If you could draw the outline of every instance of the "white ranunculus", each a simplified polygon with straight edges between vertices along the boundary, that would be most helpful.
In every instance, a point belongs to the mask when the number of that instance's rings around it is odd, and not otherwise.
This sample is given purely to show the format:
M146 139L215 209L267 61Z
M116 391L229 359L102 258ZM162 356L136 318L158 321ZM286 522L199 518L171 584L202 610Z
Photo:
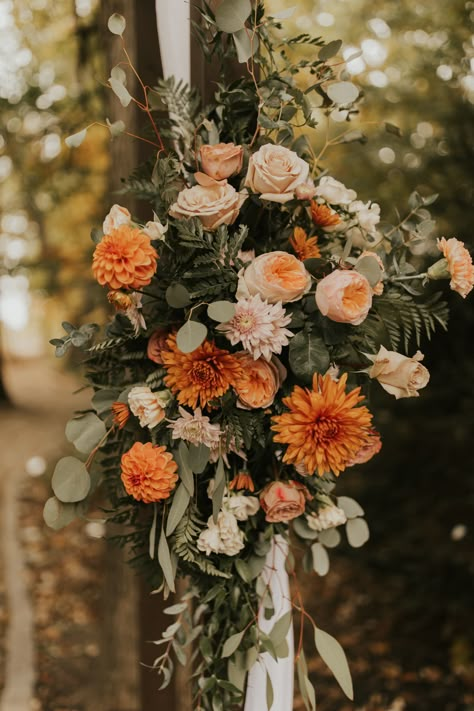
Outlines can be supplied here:
M208 555L212 553L222 554L230 556L237 555L245 546L243 533L239 528L236 516L232 513L224 509L219 512L217 523L214 523L212 515L208 520L208 526L200 535L197 542L198 549L204 552Z
M345 512L340 508L336 506L326 506L319 510L317 514L313 514L306 516L308 527L315 531L321 531L336 527L345 524L347 520Z
M329 176L325 176L321 178L315 192L316 197L322 198L328 203L332 205L348 205L356 199L357 195L355 191L347 188L344 184Z
M228 510L240 521L246 521L251 516L256 514L260 507L258 497L235 494L224 498L223 507Z

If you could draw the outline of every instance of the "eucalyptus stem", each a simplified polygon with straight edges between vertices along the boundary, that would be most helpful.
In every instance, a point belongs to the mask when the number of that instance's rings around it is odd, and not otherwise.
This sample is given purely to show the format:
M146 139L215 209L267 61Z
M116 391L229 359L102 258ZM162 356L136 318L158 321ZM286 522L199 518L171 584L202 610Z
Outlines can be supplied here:
M426 272L425 273L412 275L406 275L395 277L390 278L391 283L392 282L405 281L423 279L429 278Z

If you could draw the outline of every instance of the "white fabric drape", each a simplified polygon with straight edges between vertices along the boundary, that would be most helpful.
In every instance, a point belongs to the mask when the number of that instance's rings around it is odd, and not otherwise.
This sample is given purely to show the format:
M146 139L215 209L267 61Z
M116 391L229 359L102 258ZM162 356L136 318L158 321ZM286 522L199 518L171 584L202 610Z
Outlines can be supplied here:
M182 80L186 83L190 84L190 9L192 0L155 0L158 32L164 79L173 76L178 80Z
M291 625L286 639L289 647L289 653L288 657L275 661L271 655L266 653L260 656L259 660L250 671L248 679L246 701L244 711L261 711L266 708L266 676L268 671L271 680L274 694L274 701L270 711L291 711L293 706L294 648L293 625ZM278 619L292 609L290 595L289 578L285 568L285 563L288 551L288 543L280 536L276 536L267 557L265 567L262 573L265 584L269 585L274 607L274 614L269 620L265 619L262 611L259 620L259 626L262 631L268 634Z

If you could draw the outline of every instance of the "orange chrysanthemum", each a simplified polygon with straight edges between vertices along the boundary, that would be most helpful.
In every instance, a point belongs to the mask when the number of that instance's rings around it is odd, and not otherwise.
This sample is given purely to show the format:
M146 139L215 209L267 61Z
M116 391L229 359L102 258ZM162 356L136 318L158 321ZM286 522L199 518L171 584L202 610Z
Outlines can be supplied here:
M138 289L149 284L156 270L158 255L152 246L149 236L139 230L128 225L121 225L104 236L100 243L95 248L92 266L94 276L100 285L106 285L113 289Z
M320 204L313 200L310 207L311 211L311 216L314 224L320 227L328 227L338 225L341 221L340 216L332 209L328 205Z
M251 492L255 492L255 485L252 478L248 472L242 471L235 475L233 479L229 482L229 490L247 490Z
M121 429L125 426L131 414L128 405L119 401L114 401L111 406L111 409L113 417L113 423Z
M347 373L336 382L327 374L323 376L314 374L312 389L296 386L290 396L283 399L283 403L290 411L274 417L272 428L276 433L273 441L289 445L282 460L297 465L303 464L309 474L317 472L320 476L332 471L336 476L345 469L361 448L370 441L372 415L365 406L358 406L359 402L364 399L360 394L360 388L355 388L350 393L345 392Z
M295 227L293 235L290 239L290 243L296 255L301 261L313 257L319 258L321 255L320 251L317 245L317 237L308 238L304 229L300 227Z
M171 492L175 487L178 477L176 473L178 466L164 446L156 446L149 442L145 444L136 441L132 448L121 456L121 478L127 493L136 499L145 503L150 503L169 498Z
M242 373L242 367L237 359L227 351L217 348L212 341L205 341L201 346L190 353L184 353L179 350L176 343L176 337L173 333L167 340L167 350L162 351L161 356L168 375L164 379L166 384L177 396L178 402L183 405L187 405L195 409L199 402L199 407L205 407L208 402L223 395Z
M468 250L464 247L464 243L455 238L451 238L447 240L444 237L438 240L438 247L447 261L447 267L451 277L450 288L458 293L464 298L470 293L474 286L474 269L471 256Z

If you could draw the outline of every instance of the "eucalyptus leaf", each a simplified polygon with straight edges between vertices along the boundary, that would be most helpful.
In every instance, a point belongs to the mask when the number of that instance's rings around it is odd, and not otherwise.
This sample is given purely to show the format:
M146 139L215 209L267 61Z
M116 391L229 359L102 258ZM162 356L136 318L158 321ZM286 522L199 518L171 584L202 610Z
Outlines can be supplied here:
M183 285L178 283L174 283L169 286L166 291L165 296L167 303L173 308L183 308L187 306L191 303L190 295L187 289Z
M302 648L296 661L298 682L301 695L307 711L316 711L316 700L314 688L309 679L306 661L303 649Z
M267 670L266 675L266 697L267 711L270 711L273 705L274 699L274 694L272 682L270 675Z
M289 362L292 372L306 384L311 386L314 373L325 373L330 364L330 355L324 341L320 336L310 333L302 331L291 339L289 349Z
M110 389L103 389L97 391L92 398L91 402L94 408L98 414L104 414L110 411L112 403L118 400L119 391Z
M243 28L232 34L237 53L237 56L239 63L245 63L254 55L258 48L259 42L257 35L251 36L246 28Z
M364 514L364 511L357 501L349 497L343 496L337 497L337 506L343 510L347 518L350 519L365 515Z
M227 667L227 675L230 682L238 689L243 692L245 687L246 678L247 674L242 660L240 659L241 655L235 655L233 659L229 659Z
M215 18L218 29L229 34L237 32L243 28L248 17L252 9L250 0L223 0L215 12Z
M204 341L207 335L207 329L205 325L196 321L189 320L177 331L177 345L180 351L184 353L190 353L197 349Z
M189 448L189 460L190 466L193 472L197 474L201 474L206 467L209 461L211 451L209 447L204 444L195 445L190 443Z
M337 528L329 528L331 529L324 530L320 532L318 537L320 542L327 548L335 548L339 544L341 540L341 536Z
M89 493L91 486L91 482L89 473L84 463L74 457L69 456L60 459L56 465L51 482L53 491L57 498L64 503L75 503L84 500Z
M111 88L118 98L123 107L127 107L133 99L131 95L123 84L118 80L111 77L109 79L109 84Z
M74 148L80 146L86 137L87 133L87 128L80 131L65 138L65 144L70 148Z
M321 576L324 576L328 573L330 565L329 562L329 557L326 550L322 544L317 542L311 546L311 550L313 558L313 568L316 573Z
M112 123L106 118L106 123L109 129L110 133L113 138L121 134L125 131L126 127L125 123L121 120L116 121Z
M194 478L192 469L190 463L188 446L182 440L179 445L177 453L175 453L175 459L178 465L178 472L181 480L191 497L194 493Z
M226 658L231 656L239 647L245 633L245 630L241 631L241 632L234 634L227 639L224 644L221 655L222 658Z
M207 311L209 318L220 323L225 323L229 321L234 317L235 313L235 304L231 302L222 300L223 301L217 301L212 303L208 305Z
M115 65L111 70L110 76L125 85L126 83L127 77L126 73L123 68L118 65Z
M164 530L162 530L158 547L158 561L162 569L164 578L171 592L175 592L174 573L168 544Z
M318 56L321 61L326 61L336 55L339 51L342 45L342 40L333 40L320 49Z
M222 457L220 457L217 464L214 485L214 489L212 497L213 519L214 523L217 523L218 515L220 511L225 490L225 483L226 485L224 463Z
M110 32L115 35L122 36L125 30L126 26L126 22L125 18L121 15L117 13L114 13L109 17L107 25Z
M153 520L149 535L149 557L153 560L155 556L156 542L157 514L157 506L155 502L154 507L154 511Z
M162 613L169 615L173 615L180 614L186 610L188 606L186 602L182 602L173 605L164 609Z
M289 8L286 9L275 13L271 15L272 18L277 20L281 20L290 18L294 13L297 7L298 6L294 5Z
M189 503L190 495L185 486L184 483L181 482L175 492L173 498L166 524L166 535L169 536L173 533L177 526L181 521Z
M290 610L287 612L276 621L269 635L273 643L276 647L282 643L286 638L290 629L292 622L292 611Z
M53 496L46 501L43 510L43 518L46 524L51 528L55 530L59 530L73 521L77 515L76 505L73 503L65 503L61 501L55 496Z
M74 418L67 423L65 433L69 442L73 443L76 449L81 453L88 454L95 448L104 437L106 433L106 429L104 423L95 413L90 412L77 418Z
M353 700L353 688L351 676L345 653L340 644L335 638L317 627L315 627L315 644L319 655L331 671L343 691L350 700Z
M355 518L349 520L346 524L346 532L349 544L353 547L356 548L363 546L369 539L370 535L369 529L366 521L362 518Z
M382 270L376 258L372 256L368 255L358 259L355 265L354 269L368 280L371 287L374 287L380 281L382 274Z
M325 90L330 99L336 104L341 105L351 104L359 97L359 90L352 82L346 81L339 81L328 84Z
M305 518L303 517L299 517L293 520L293 528L296 534L301 538L307 540L313 540L318 537L318 533L309 527Z

